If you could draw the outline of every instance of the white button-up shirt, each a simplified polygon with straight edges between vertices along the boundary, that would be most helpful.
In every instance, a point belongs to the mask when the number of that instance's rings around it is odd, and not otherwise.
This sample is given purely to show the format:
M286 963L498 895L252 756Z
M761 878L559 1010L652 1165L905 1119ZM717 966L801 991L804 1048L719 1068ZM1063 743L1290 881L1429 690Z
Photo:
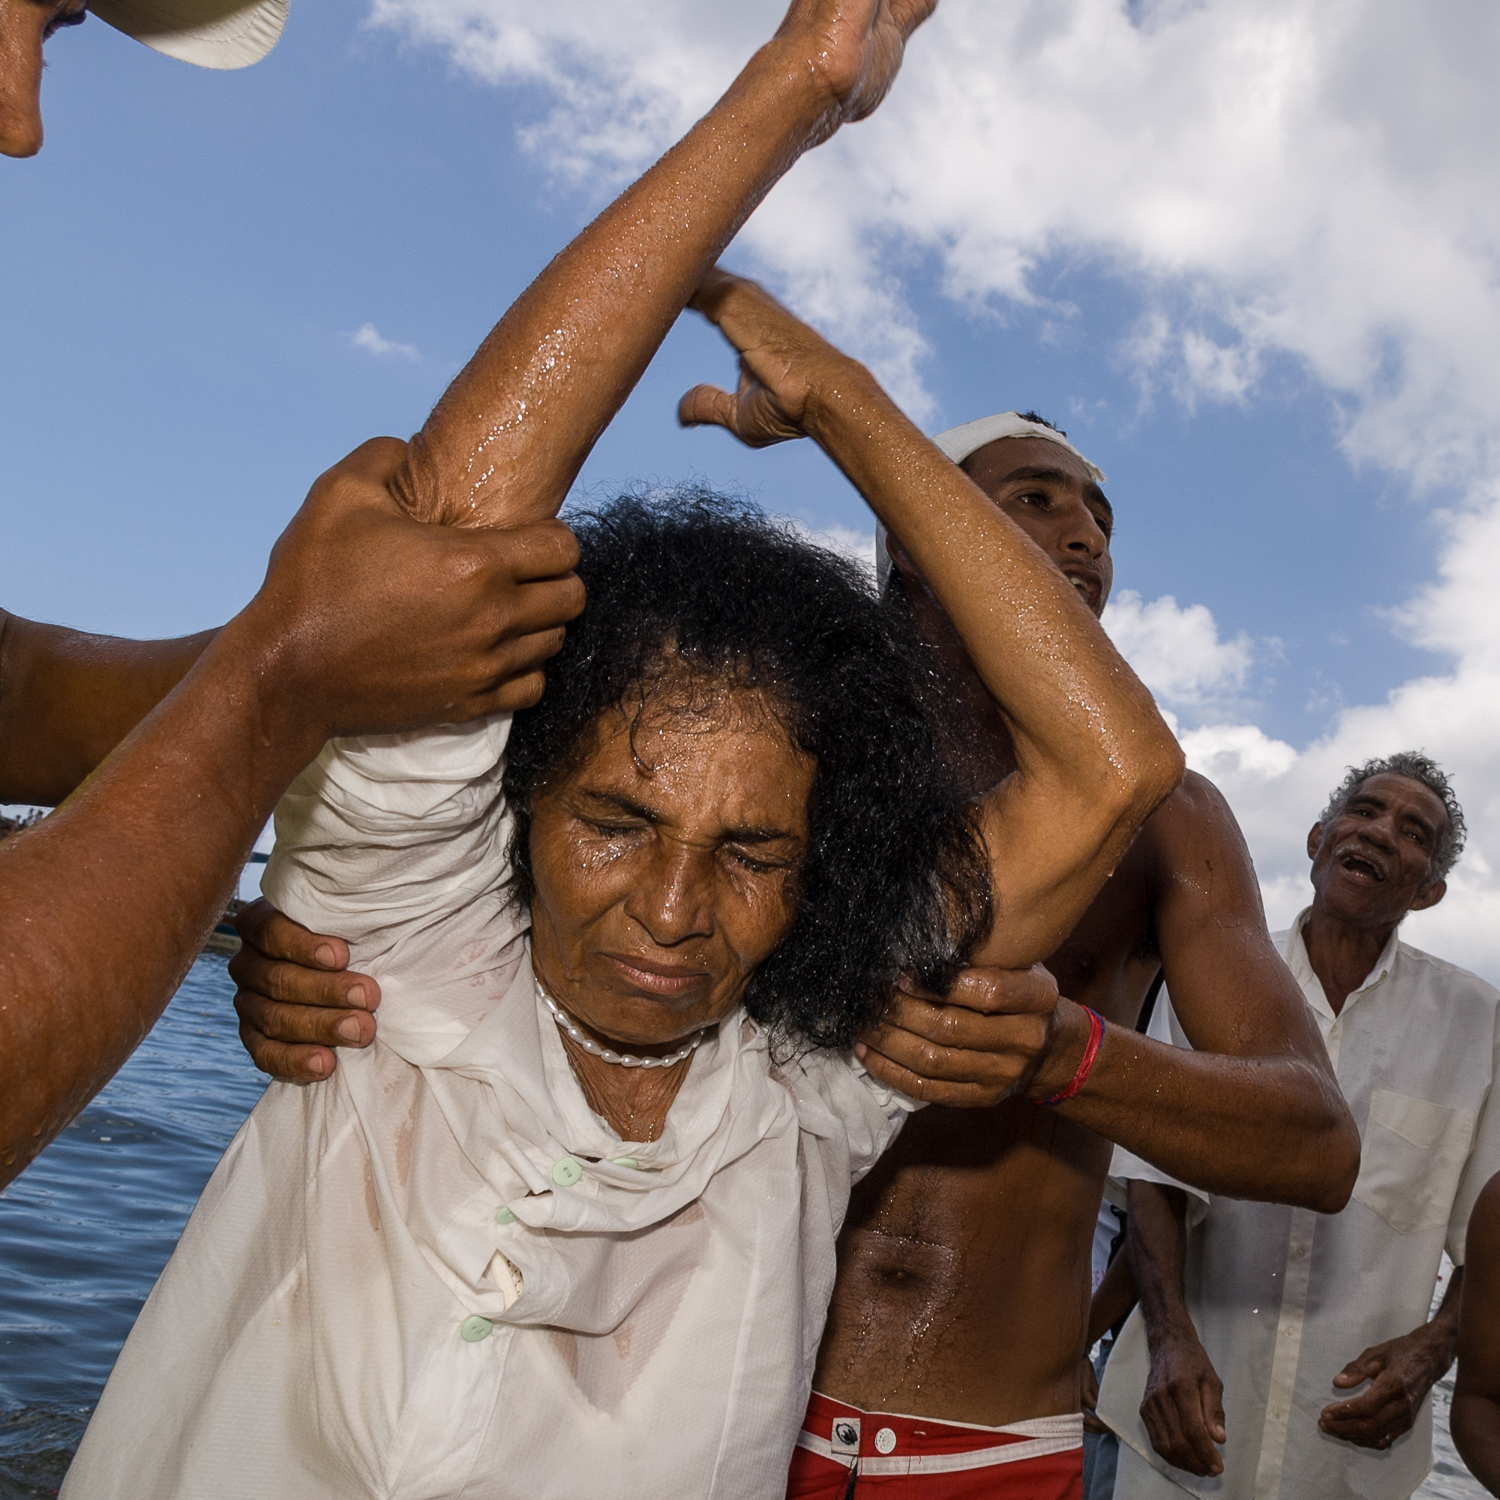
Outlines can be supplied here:
M531 974L526 918L504 899L510 821L499 793L507 719L486 724L330 745L282 801L266 893L299 922L348 937L355 965L382 983L378 1040L365 1052L343 1052L334 1078L306 1089L272 1083L219 1165L122 1352L64 1487L71 1500L351 1500L454 1500L458 1497L773 1500L782 1495L835 1273L835 1239L854 1179L890 1144L910 1106L846 1058L822 1052L773 1067L764 1036L741 1015L728 1018L698 1049L657 1141L625 1142L589 1108Z
M1107 1366L1098 1413L1155 1470L1117 1489L1117 1500L1168 1500L1182 1491L1232 1500L1404 1500L1431 1469L1431 1403L1425 1401L1414 1428L1381 1453L1331 1438L1316 1426L1324 1406L1359 1393L1334 1390L1331 1379L1366 1348L1410 1332L1427 1321L1443 1248L1461 1265L1469 1213L1480 1188L1500 1167L1500 1101L1492 1096L1500 1053L1497 1020L1500 992L1472 974L1392 938L1367 978L1335 1016L1309 960L1302 935L1308 912L1275 939L1312 1009L1362 1139L1361 1169L1349 1204L1338 1214L1202 1195L1191 1188L1185 1286L1188 1310L1225 1389L1224 1475L1206 1480L1171 1467L1153 1451L1138 1410L1150 1368L1140 1310L1130 1316ZM1125 1151L1116 1150L1111 1176L1172 1183L1171 1179ZM1152 1035L1188 1046L1167 1002L1153 1017Z

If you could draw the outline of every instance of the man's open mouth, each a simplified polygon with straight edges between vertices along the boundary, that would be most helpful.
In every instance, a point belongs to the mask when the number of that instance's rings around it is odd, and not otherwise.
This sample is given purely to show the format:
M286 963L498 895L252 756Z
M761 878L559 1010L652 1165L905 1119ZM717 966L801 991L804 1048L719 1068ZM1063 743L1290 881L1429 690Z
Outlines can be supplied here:
M1385 874L1374 862L1359 855L1351 853L1344 853L1339 856L1338 862L1346 872L1359 878L1373 882L1384 882Z
M1094 609L1102 592L1102 582L1097 575L1084 572L1067 571L1065 575L1090 609Z

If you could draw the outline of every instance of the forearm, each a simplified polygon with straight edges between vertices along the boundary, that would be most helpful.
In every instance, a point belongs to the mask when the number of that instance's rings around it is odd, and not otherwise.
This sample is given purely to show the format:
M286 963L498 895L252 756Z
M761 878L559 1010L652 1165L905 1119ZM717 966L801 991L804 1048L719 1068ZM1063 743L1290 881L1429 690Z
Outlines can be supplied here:
M831 351L809 394L806 425L903 546L953 623L1012 735L1018 772L987 800L984 828L997 878L1000 917L991 940L973 962L1020 967L1046 956L1066 936L1145 820L1183 775L1183 754L1143 685L1136 679L1071 586L1045 555L967 477L918 432L863 369Z
M0 1056L5 1060L5 1088L0 1091L0 1183L16 1175L107 1081L155 1022L221 911L243 860L282 791L322 740L299 721L301 705L270 696L265 687L273 666L231 627L86 784L43 824L0 845Z
M1123 1245L1109 1265L1091 1300L1086 1346L1090 1348L1113 1327L1127 1316L1139 1300L1129 1255Z
M557 256L509 310L444 396L411 446L410 466L399 482L398 498L416 518L465 525L507 525L554 516L589 450L622 404L702 277L766 193L805 149L833 131L839 117L837 103L809 68L805 50L778 39L759 50L724 97L696 127Z
M84 633L18 618L0 611L0 801L54 806L64 800L181 679L215 635L212 631L173 640L133 641Z
M1127 1190L1128 1229L1123 1255L1128 1257L1148 1341L1153 1352L1166 1340L1188 1334L1197 1339L1184 1300L1183 1274L1186 1250L1186 1196L1183 1190L1132 1179Z
M1321 1212L1337 1212L1348 1198L1345 1135L1352 1127L1336 1084L1316 1062L1297 1056L1240 1057L1171 1047L1110 1023L1107 1027L1094 1065L1081 1091L1057 1109L1179 1180L1214 1194L1307 1206Z

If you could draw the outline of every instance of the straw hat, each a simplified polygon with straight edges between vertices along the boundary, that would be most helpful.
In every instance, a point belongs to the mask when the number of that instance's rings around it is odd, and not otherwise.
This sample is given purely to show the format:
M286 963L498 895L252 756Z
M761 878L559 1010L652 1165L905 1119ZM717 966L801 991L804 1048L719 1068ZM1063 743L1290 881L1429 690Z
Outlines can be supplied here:
M159 52L199 66L216 69L238 69L259 61L276 45L287 20L289 0L89 0L89 13Z

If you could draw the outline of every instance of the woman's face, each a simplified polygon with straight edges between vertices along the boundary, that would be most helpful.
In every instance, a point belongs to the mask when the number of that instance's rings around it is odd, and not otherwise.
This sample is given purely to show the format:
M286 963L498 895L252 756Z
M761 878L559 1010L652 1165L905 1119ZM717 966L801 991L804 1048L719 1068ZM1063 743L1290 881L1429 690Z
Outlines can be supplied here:
M550 995L596 1036L638 1052L660 1051L734 1010L754 972L784 938L794 919L797 875L808 841L808 802L816 764L793 746L759 694L742 690L720 692L709 706L690 687L665 685L652 694L635 725L622 709L605 714L583 759L570 775L534 793L530 847L536 892L532 907L534 964Z

